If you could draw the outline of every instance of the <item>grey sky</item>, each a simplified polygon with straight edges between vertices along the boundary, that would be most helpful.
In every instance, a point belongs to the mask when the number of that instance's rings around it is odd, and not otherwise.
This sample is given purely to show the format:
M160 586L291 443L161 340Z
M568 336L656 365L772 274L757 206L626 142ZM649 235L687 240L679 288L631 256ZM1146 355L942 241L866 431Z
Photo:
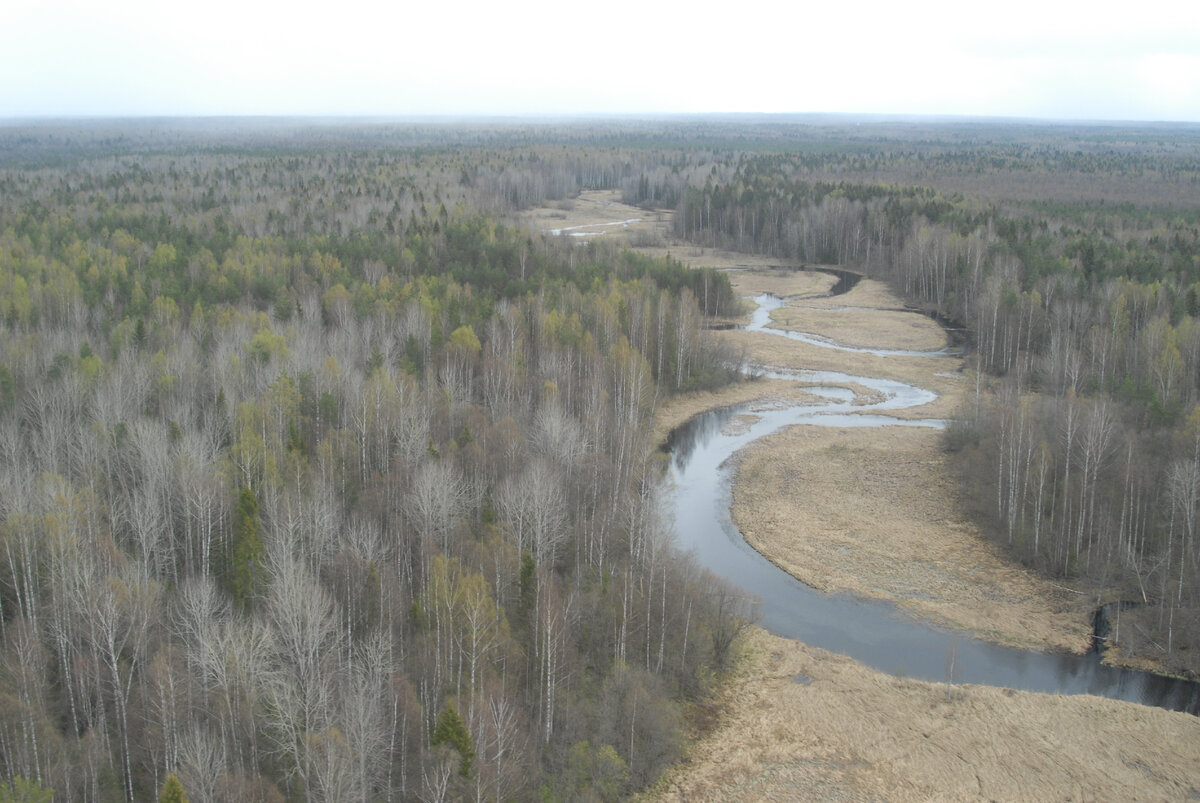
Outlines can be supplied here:
M995 115L1064 118L1200 121L1200 2L1164 0L1117 4L1020 0L998 3L864 1L818 4L753 0L720 4L610 0L586 3L541 0L377 3L354 0L281 4L226 0L185 5L157 0L117 0L109 6L82 0L8 0L0 33L0 116L60 116L300 114L547 114L717 112L838 112Z

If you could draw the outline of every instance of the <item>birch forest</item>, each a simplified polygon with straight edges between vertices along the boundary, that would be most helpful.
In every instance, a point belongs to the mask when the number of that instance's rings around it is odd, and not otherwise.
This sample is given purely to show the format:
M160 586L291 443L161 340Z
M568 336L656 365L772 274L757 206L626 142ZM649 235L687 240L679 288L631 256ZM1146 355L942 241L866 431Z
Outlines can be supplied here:
M740 381L741 357L723 350L706 324L741 310L724 274L520 227L518 212L594 189L619 190L626 202L673 215L672 229L644 245L730 249L808 265L838 265L889 281L913 303L963 332L978 379L972 401L945 435L968 504L987 533L1019 560L1092 597L1129 606L1117 636L1124 654L1181 674L1200 668L1200 134L1191 127L685 119L442 125L193 120L0 126L0 774L64 800L133 801L179 793L204 801L619 800L645 788L681 754L688 728L705 712L750 612L744 599L675 549L663 504L663 458L650 431L656 406L669 396Z
M430 132L422 147L322 142L353 131L300 131L297 142L276 142L272 132L84 128L0 133L7 149L0 177L0 606L0 774L51 789L60 800L148 800L171 784L195 800L429 800L618 799L645 785L680 755L687 706L704 702L745 612L729 591L673 548L659 502L662 460L649 433L656 402L672 393L729 382L737 361L710 345L701 323L734 303L725 277L503 226L496 215L576 186L574 173L521 170L524 151L460 151L451 132Z

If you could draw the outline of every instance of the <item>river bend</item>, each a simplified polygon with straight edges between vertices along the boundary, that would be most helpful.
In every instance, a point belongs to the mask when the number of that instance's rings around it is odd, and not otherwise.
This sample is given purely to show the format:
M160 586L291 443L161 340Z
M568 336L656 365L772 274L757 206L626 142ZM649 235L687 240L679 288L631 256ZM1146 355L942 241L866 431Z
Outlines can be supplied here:
M764 410L742 405L705 412L671 433L667 443L674 486L674 521L681 548L693 551L703 565L756 597L763 626L773 633L848 656L881 671L930 681L980 684L1032 691L1070 694L1087 693L1200 714L1200 684L1102 664L1098 655L1052 654L996 645L917 620L889 604L843 593L827 594L812 589L780 569L748 545L730 518L733 456L742 448L787 426L802 424L839 427L878 426L945 426L941 420L901 420L885 413L926 404L937 398L933 392L892 380L825 372L774 372L771 376L804 382L819 399L817 403ZM748 329L804 340L798 334L768 327L769 308L783 303L771 296L758 297L759 308ZM857 384L875 392L872 402L856 405L847 384ZM882 354L947 356L953 352L886 351ZM745 415L748 426L725 427L733 418ZM823 338L822 347L845 348Z

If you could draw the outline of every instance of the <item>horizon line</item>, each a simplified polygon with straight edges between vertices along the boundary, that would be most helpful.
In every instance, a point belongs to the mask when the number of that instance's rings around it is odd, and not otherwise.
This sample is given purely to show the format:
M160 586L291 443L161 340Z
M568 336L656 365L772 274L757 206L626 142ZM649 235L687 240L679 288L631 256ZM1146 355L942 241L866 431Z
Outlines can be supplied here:
M1198 126L1200 120L1157 118L1061 117L1002 114L967 114L916 112L836 112L814 111L792 112L637 112L600 111L596 112L540 112L518 113L451 112L361 113L332 113L310 112L286 113L114 113L83 113L0 115L0 126L81 123L217 122L222 121L365 123L454 123L477 122L500 123L578 122L613 120L631 122L668 122L674 120L751 121L787 121L928 122L959 123L982 122L1028 124L1126 126Z

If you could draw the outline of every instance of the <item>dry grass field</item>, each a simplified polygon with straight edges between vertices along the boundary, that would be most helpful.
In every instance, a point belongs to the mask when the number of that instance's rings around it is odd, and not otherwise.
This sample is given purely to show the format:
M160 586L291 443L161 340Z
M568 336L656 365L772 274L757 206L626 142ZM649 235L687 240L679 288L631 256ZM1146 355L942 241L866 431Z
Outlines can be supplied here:
M523 224L538 232L559 232L564 236L575 237L584 240L594 237L617 240L626 246L665 245L672 212L665 211L651 212L621 203L619 190L604 190L583 192L579 198L558 202L550 206L530 210L521 217Z
M926 683L879 673L851 660L755 629L743 644L742 661L711 714L717 722L644 799L663 801L1133 801L1186 800L1200 798L1200 719L1191 715L1088 696L1053 696L986 687Z
M845 591L893 602L925 619L972 632L991 641L1025 647L1083 652L1089 645L1089 599L1061 590L1034 574L1012 565L958 512L957 483L944 467L938 430L892 427L866 429L799 426L777 433L748 451L738 466L734 490L733 518L750 543L777 564L809 585L824 591Z

